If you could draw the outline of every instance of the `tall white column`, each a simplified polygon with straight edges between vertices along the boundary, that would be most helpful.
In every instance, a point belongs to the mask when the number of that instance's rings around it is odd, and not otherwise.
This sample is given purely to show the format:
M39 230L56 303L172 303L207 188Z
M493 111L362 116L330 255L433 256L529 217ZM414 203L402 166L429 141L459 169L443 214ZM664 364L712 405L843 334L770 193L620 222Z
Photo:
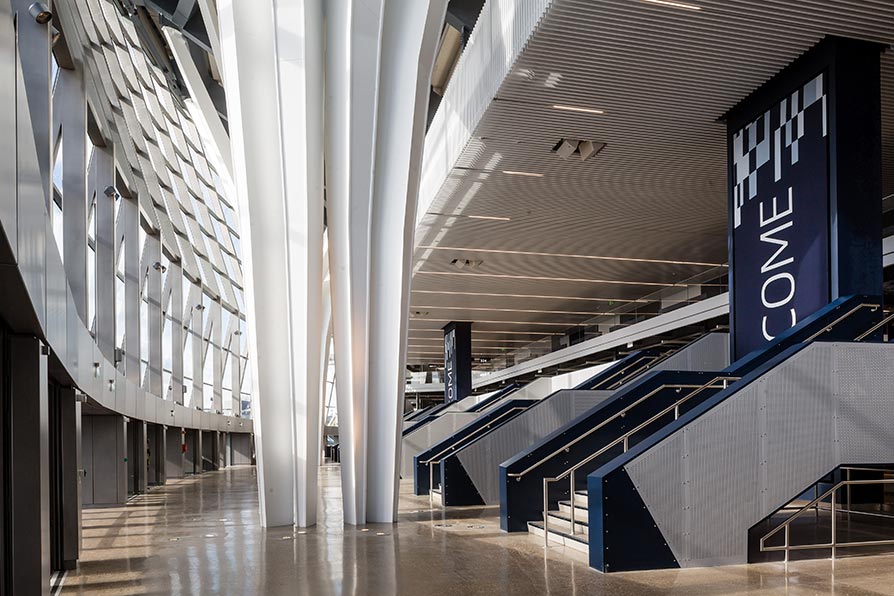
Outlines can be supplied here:
M382 38L379 87L382 91L377 108L376 163L372 205L370 248L369 357L368 464L371 471L367 478L367 521L390 522L396 519L398 492L401 419L405 380L407 328L417 195L431 74L448 0L390 0L386 5Z
M345 523L395 520L401 406L404 383L409 285L419 167L425 126L430 73L448 0L272 0L268 2L219 1L221 62L226 86L234 173L247 255L264 255L247 266L250 346L256 363L255 386L262 513L268 526L273 516L283 521L287 499L294 499L296 522L302 525L313 523L322 380L323 296L322 255L322 161L325 146L331 311L335 353Z
M323 39L322 0L275 0L276 46L275 50L280 108L279 130L284 168L284 199L286 221L289 293L292 320L291 337L296 458L296 502L297 524L303 527L316 522L318 455L320 443L319 421L322 397L319 360L319 337L321 332L323 233Z
M294 524L294 459L292 394L285 220L283 206L283 177L279 141L277 84L274 59L274 24L272 3L221 0L218 4L223 69L225 74L234 176L238 200L244 264L246 250L250 251L251 258L245 272L249 317L248 324L249 346L254 368L252 392L255 436L257 446L261 525L270 527Z
M333 326L336 357L336 374L345 523L351 524L364 523L366 518L367 342L368 308L369 232L372 190L376 100L378 96L378 60L384 0L337 0L327 4L326 25L326 112L328 228Z
M239 0L221 0L218 4L222 63L226 85L234 173L243 231L251 230L243 245L250 244L252 255L260 255L247 267L249 345L254 361L256 436L258 444L262 521L267 527L295 523L301 526L315 524L316 512L320 401L319 330L321 313L323 192L322 85L322 0L276 0L272 2L243 2Z
M446 0L340 0L327 4L327 187L331 278L345 522L392 521L396 512L400 406L403 389L409 286L409 259L412 253L416 198L431 69L446 9Z

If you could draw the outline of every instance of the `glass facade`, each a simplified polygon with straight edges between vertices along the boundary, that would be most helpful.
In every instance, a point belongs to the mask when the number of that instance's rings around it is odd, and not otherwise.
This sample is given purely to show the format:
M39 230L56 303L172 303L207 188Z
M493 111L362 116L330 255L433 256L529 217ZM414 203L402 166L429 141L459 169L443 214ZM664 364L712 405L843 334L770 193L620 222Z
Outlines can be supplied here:
M250 397L244 380L248 366L239 234L233 200L228 198L216 165L206 156L201 138L183 101L168 87L168 78L143 49L130 21L118 19L114 12L96 14L108 28L85 31L87 37L118 51L108 54L86 52L85 66L109 105L86 105L86 118L73 121L67 103L69 93L84 94L83 73L66 55L57 59L55 47L51 61L52 123L51 162L52 202L47 211L60 257L64 260L67 229L83 230L84 264L71 288L83 293L80 302L84 325L122 374L160 397L200 409L250 416ZM86 185L83 197L65 195L63 138L70 153L75 137L83 140ZM80 226L71 224L66 218L82 218ZM65 209L65 199L79 209Z

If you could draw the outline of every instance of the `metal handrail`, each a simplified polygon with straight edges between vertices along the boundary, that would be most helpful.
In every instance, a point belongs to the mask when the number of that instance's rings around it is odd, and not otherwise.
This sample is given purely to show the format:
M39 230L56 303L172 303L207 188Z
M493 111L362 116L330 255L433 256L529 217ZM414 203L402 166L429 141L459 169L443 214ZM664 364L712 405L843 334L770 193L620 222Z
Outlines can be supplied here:
M538 467L555 456L565 451L579 441L588 436L606 424L623 415L632 408L653 395L667 388L696 388L699 386L691 385L683 385L667 384L659 387L604 421L586 433L578 437L562 447L546 456L537 462L520 472L507 474L507 477L511 477L519 479ZM856 312L863 308L871 308L876 309L882 306L874 303L861 303L839 317L819 331L815 333L805 340L805 342L813 341L817 337L833 329L837 324L846 319Z
M885 312L890 313L878 323L862 334L855 338L855 341L861 341L885 325L894 320L894 310L886 309L882 311Z
M631 409L653 395L667 388L693 388L697 390L675 403L675 420L679 413L679 405L701 391L708 388L719 380L724 380L724 389L728 380L739 380L740 377L717 377L705 386L676 385L670 384L660 386L613 415L596 426L530 466L521 472L507 474L507 477L514 477L518 482L525 475L560 453L565 452L572 446L617 418L622 417ZM574 534L575 527L574 484L574 473L577 469L616 445L623 440L626 453L628 440L631 435L670 411L666 409L661 413L653 417L583 461L554 478L543 478L544 493L543 500L543 525L545 548L549 545L548 528L548 484L570 475L571 480L570 501L570 509L571 533ZM807 338L803 343L811 342L821 335L830 331L841 322L860 310L864 308L878 309L883 305L872 303L862 303L855 306L818 331ZM869 333L860 336L861 339Z
M614 379L620 375L622 375L635 366L644 360L648 360L649 364L646 364L645 368L650 367L661 355L655 355L647 354L630 363L621 369L615 372L599 383L601 385ZM620 381L622 382L626 382L626 377ZM613 386L608 388L611 390L615 387Z
M663 362L679 352L683 348L678 349L668 350L657 356L643 368L631 376L618 381L609 387L608 390L614 390L633 379L637 378L647 371L654 369L655 366Z
M688 384L662 384L614 414L604 420L586 432L572 440L522 471L507 474L507 477L516 478L518 482L523 477L544 463L548 461L557 455L567 451L571 447L609 423L619 418L623 418L632 409L656 394L666 389L699 389L704 385Z
M575 534L575 505L574 501L575 489L575 472L579 469L604 453L620 444L623 444L623 452L627 453L629 445L629 438L644 428L650 425L662 417L673 411L675 420L679 419L679 409L682 404L703 391L714 388L722 390L728 388L729 381L737 381L741 377L723 376L717 376L707 383L700 386L695 386L693 391L619 437L576 464L554 477L543 477L543 509L545 547L548 547L548 527L549 495L548 490L549 484L570 477L570 513L571 535ZM723 383L719 386L714 385L719 382Z
M454 442L450 446L430 458L430 459L419 463L429 466L429 478L430 506L432 509L434 505L433 496L434 491L433 476L434 466L440 464L443 460L442 456L452 450L457 446L484 431L492 427L492 425L513 412L527 410L528 407L515 406L502 413L495 418L464 437Z
M856 312L863 308L870 308L874 310L881 308L881 304L869 303L862 303L855 306L845 313L803 341L806 342L811 342L824 333L831 331L837 324L846 319Z
M839 543L837 539L836 513L837 507L837 492L842 488L857 485L883 485L894 484L894 479L871 479L867 480L842 480L794 513L781 524L762 537L759 543L761 552L776 552L781 551L785 552L784 561L789 562L789 552L795 550L806 550L826 548L830 548L833 560L836 556L838 548L843 548L878 545L894 545L894 540L883 540L848 542ZM792 523L810 509L818 508L820 502L831 495L831 540L827 543L822 543L799 545L790 545L790 527ZM784 531L784 544L777 546L766 546L766 541L781 531Z

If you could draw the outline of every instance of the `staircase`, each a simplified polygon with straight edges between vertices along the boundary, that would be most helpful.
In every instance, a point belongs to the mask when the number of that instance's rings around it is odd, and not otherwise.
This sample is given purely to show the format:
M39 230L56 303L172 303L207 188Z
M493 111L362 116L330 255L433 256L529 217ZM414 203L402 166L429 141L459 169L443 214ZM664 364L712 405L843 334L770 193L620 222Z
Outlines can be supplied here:
M577 490L574 496L574 529L572 533L571 518L571 500L563 500L558 502L558 510L552 510L548 511L547 528L550 543L562 545L585 553L589 553L588 536L589 531L588 516L588 496L586 490ZM528 521L528 532L539 537L544 537L543 521Z

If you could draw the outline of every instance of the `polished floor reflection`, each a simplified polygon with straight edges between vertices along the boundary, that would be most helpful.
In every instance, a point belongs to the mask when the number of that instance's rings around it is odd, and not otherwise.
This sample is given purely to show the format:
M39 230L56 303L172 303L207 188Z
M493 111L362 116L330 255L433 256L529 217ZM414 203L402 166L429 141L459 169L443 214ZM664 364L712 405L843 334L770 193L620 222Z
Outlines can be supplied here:
M478 508L430 512L427 498L413 497L408 483L403 482L399 525L342 526L338 467L326 465L321 472L320 524L307 531L287 529L262 530L258 525L255 469L233 468L167 484L120 507L85 510L81 569L67 577L61 593L100 595L169 595L192 594L350 596L519 595L635 595L832 594L863 595L894 594L894 556L857 557L836 561L802 561L785 566L774 564L603 575L589 568L583 555L555 547L544 553L541 541L529 536L500 532L496 509Z

